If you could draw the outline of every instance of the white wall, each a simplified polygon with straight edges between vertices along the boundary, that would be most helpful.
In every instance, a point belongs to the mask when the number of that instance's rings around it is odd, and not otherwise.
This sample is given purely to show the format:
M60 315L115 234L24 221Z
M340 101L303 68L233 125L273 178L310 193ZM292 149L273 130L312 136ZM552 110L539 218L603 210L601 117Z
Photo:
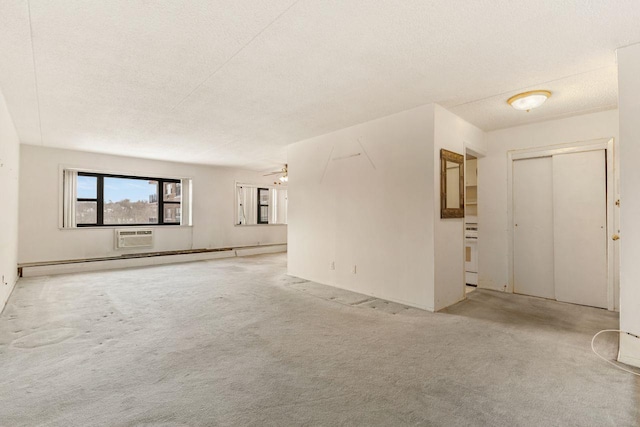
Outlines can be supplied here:
M466 146L473 148L477 151L486 151L485 142L485 135L482 130L468 123L440 106L435 105L434 153L434 178L433 182L435 198L434 211L435 225L434 229L435 255L435 298L434 309L438 310L455 303L465 298L464 237L464 219L440 219L440 149L446 149L464 155Z
M289 231L288 264L289 274L322 283L430 310L434 310L434 257L433 244L435 207L433 122L435 106L427 105L293 144L288 147L289 181ZM329 269L331 261L335 262L335 270ZM352 271L353 265L357 266L356 275ZM362 153L354 157L346 157L357 153Z
M479 271L479 287L500 290L507 290L508 282L508 232L509 226L507 214L507 152L513 150L554 145L574 142L613 137L618 141L618 110L606 111L494 131L486 133L487 149L487 156L479 159L478 164L478 214L479 228L478 249ZM521 111L516 114L527 114Z
M158 161L22 145L20 164L20 180L19 263L89 258L119 255L124 251L114 251L114 227L94 228L60 229L60 205L62 198L60 184L61 166L124 174L166 177L193 178L193 227L172 226L156 227L156 241L153 251L160 251L287 243L287 225L235 226L235 182L266 184L274 183L272 177L263 177L260 173L235 169ZM148 248L136 252L149 252Z
M0 91L0 180L2 191L3 207L0 211L0 223L2 227L0 234L0 312L3 309L17 279L18 237L18 196L19 162L19 140L11 117L7 109L4 97Z
M640 176L640 168L637 163L640 156L640 80L640 45L636 44L625 48L619 49L617 53L618 61L619 102L620 120L620 158L621 206L620 211L621 231L620 250L621 263L620 276L620 329L640 336ZM622 333L620 341L620 361L640 367L640 339Z

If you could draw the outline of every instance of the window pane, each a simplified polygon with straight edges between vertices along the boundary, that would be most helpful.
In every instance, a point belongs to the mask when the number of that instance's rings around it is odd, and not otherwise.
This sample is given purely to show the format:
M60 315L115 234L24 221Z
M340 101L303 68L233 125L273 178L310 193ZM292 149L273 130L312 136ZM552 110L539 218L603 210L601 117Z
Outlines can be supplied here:
M164 223L171 223L180 224L181 216L181 208L179 204L170 204L164 204Z
M267 189L259 189L259 194L260 204L263 205L268 205L269 203L269 190Z
M166 201L181 201L181 183L166 182L164 183L163 200Z
M97 199L97 177L93 176L85 176L77 175L77 198L84 198Z
M151 224L158 223L158 182L139 179L117 178L104 177L104 224Z
M76 202L76 224L97 224L97 202Z
M262 223L267 224L268 222L268 213L269 209L268 206L260 206L260 218L259 222Z

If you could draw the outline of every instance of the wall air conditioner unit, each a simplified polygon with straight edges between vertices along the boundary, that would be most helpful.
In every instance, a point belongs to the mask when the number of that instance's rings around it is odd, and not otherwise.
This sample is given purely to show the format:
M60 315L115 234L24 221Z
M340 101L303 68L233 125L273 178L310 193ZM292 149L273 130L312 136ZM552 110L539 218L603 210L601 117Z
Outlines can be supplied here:
M153 235L154 237L153 229L115 229L115 249L142 248L148 248L153 247Z

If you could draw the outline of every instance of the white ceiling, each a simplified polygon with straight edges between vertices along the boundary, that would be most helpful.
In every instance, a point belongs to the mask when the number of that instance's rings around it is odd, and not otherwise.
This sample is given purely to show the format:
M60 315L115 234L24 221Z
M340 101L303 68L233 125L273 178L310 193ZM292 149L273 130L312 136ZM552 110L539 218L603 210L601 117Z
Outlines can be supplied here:
M23 143L159 159L236 166L263 171L285 162L287 144L434 101L485 130L616 107L617 99L615 48L640 41L640 2L633 0L547 0L516 2L509 0L406 0L400 1L344 0L206 0L194 1L105 0L0 0L0 85ZM554 96L541 108L527 113L510 109L505 102L510 95L531 88L551 89Z

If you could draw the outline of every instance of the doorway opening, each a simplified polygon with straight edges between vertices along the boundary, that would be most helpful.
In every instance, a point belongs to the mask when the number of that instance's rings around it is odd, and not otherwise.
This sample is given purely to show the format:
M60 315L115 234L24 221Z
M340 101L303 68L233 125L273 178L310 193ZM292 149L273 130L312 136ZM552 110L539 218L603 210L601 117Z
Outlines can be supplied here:
M465 195L464 199L465 203L464 231L465 287L465 295L475 290L478 285L478 162L479 154L469 149L465 149Z

